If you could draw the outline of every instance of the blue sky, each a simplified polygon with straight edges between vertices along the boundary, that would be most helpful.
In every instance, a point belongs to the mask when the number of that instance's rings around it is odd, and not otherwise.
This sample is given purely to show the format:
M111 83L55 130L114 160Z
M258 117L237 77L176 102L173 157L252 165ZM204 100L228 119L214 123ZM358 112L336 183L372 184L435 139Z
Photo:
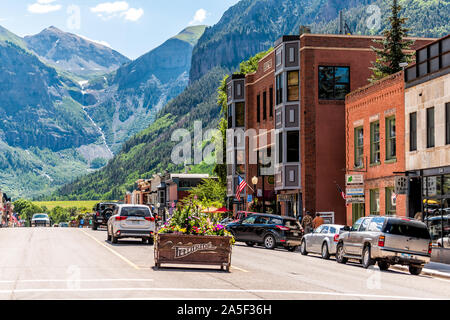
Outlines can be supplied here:
M21 36L35 34L52 25L64 31L71 32L108 45L130 58L134 59L156 47L189 25L207 24L211 26L218 22L225 11L240 0L117 0L0 0L0 25Z

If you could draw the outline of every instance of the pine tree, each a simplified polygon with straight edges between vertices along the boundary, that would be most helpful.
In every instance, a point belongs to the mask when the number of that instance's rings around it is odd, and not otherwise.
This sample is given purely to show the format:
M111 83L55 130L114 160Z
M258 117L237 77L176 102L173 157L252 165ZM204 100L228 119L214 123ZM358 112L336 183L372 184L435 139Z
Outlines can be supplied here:
M398 4L398 0L393 0L391 7L391 11L392 13L388 20L391 28L386 28L383 32L384 39L380 40L374 40L375 43L381 45L381 49L372 46L372 50L376 53L377 57L376 61L372 63L373 65L373 74L369 81L374 82L387 76L398 72L402 70L399 64L405 62L410 63L413 59L413 53L409 53L410 48L414 43L414 41L406 40L408 29L404 27L405 24L408 19L400 16L400 14L402 7Z

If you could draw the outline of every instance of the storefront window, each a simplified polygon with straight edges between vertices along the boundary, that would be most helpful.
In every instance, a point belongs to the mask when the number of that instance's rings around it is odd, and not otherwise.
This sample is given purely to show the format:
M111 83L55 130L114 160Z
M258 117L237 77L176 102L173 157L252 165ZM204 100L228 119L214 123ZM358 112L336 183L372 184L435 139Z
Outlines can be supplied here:
M364 204L353 204L352 207L352 225L356 223L359 219L365 216Z
M370 190L370 214L373 215L379 215L380 213L380 196L379 189L372 189L374 190Z
M396 215L396 205L397 199L394 188L386 188L386 214L389 215Z

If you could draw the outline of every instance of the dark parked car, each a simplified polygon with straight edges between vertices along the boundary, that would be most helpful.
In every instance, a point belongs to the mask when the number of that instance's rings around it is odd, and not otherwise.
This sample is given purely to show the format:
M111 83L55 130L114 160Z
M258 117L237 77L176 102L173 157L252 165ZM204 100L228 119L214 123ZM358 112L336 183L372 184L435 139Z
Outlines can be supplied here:
M114 210L118 204L118 203L109 202L105 202L103 203L99 203L95 206L93 210L94 210L92 221L92 228L93 230L97 230L99 226L107 226L107 223L109 219L112 215Z
M256 244L262 244L268 249L274 249L278 246L282 246L290 251L295 251L300 244L303 236L303 231L297 220L293 218L274 215L253 213L249 216L237 222L230 223L225 228L230 231L238 242L244 242L249 246L253 246Z

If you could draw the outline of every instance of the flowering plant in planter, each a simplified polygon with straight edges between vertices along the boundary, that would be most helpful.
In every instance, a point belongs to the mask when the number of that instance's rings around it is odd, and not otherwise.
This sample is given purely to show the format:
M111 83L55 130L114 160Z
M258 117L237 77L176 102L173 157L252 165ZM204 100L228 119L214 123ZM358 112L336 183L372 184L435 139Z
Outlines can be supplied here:
M206 215L199 213L198 207L191 204L189 204L181 208L177 209L172 218L157 232L160 234L174 234L185 235L208 236L230 236L233 245L235 241L232 235L226 230L224 226L218 223Z

